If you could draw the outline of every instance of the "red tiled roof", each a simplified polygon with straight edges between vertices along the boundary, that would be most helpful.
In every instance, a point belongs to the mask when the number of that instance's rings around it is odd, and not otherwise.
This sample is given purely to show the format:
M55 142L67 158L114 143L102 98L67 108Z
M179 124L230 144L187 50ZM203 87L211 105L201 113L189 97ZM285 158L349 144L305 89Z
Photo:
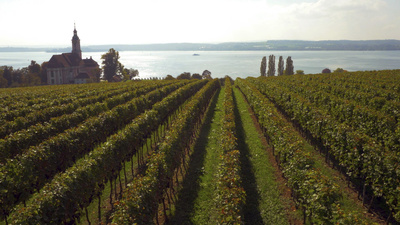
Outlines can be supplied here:
M98 63L91 58L89 59L84 59L82 60L83 64L87 67L92 67L99 66Z
M48 65L46 66L49 68L57 68L68 67L68 64L65 59L62 55L53 55L49 61Z
M62 68L75 66L79 66L81 60L79 56L79 55L71 53L63 53L60 55L53 55L50 60L48 64L48 68Z

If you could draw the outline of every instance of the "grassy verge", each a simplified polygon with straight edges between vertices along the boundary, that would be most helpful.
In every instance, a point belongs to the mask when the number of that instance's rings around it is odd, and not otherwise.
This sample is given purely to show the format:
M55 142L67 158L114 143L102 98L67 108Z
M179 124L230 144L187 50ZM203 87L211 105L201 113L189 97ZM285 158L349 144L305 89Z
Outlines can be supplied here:
M286 200L281 197L281 193L275 176L276 168L269 164L269 157L261 140L261 135L257 130L254 124L250 113L248 110L248 106L239 90L234 87L234 98L236 106L236 110L235 114L238 142L238 146L241 153L242 171L243 185L247 194L246 205L244 208L244 220L246 224L289 224L286 215L284 204Z
M214 203L213 201L214 187L213 183L219 159L218 142L219 130L221 126L220 122L223 115L223 105L224 93L223 89L218 91L217 92L210 106L210 109L205 119L205 123L200 133L198 140L195 144L189 165L188 171L183 182L181 190L178 195L178 199L176 206L175 214L170 219L169 224L211 224L210 220Z

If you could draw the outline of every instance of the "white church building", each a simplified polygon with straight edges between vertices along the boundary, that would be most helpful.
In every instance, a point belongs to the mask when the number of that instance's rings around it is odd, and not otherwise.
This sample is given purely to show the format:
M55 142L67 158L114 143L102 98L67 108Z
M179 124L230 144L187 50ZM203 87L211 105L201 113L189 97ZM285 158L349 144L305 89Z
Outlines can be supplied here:
M91 58L82 59L82 53L80 45L80 40L77 34L76 27L74 27L73 35L72 40L72 49L71 53L63 53L59 55L53 55L49 61L47 67L47 82L49 85L58 84L69 84L84 83L93 82L97 80L96 76L100 71L98 63Z

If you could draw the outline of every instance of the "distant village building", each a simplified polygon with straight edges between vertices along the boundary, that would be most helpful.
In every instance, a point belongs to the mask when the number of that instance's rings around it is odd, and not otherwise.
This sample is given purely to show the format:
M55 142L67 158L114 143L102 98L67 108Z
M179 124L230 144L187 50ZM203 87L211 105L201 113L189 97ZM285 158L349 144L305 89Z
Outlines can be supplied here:
M48 63L47 70L47 81L49 85L56 84L71 84L84 83L96 81L96 74L99 73L99 66L97 62L92 59L92 57L84 59L82 59L82 53L80 45L80 40L77 34L76 27L74 27L74 34L72 38L72 53L63 53L60 55L53 55Z

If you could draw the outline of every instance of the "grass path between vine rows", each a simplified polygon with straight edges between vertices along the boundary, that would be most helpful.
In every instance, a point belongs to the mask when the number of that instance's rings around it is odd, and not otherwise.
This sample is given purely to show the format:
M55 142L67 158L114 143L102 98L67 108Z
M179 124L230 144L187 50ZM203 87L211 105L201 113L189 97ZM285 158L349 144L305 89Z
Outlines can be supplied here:
M257 129L253 121L252 116L248 109L249 107L243 96L237 88L234 88L234 97L236 108L235 114L238 143L238 147L241 153L241 159L243 186L247 194L246 203L244 210L244 220L246 224L289 224L287 215L288 211L288 200L284 198L276 176L277 168L271 165L269 156L264 143L262 143L262 135Z
M243 185L247 195L246 202L244 209L244 220L246 224L289 224L287 204L288 199L283 198L281 191L281 184L278 183L276 176L276 168L270 164L270 160L265 145L262 141L262 134L258 131L248 110L249 106L238 89L234 88L234 96L236 108L235 113L237 130L238 148L241 152L241 157ZM201 132L192 154L187 175L183 182L183 186L179 195L174 214L168 224L213 224L214 194L215 189L214 184L221 151L219 147L219 131L221 128L221 121L223 113L224 88L222 88L218 94L216 101L211 104L211 109L206 117L205 124Z
M219 156L221 152L219 152L219 130L221 126L221 121L223 114L223 101L225 96L224 91L224 87L221 90L217 91L216 96L210 105L210 109L207 114L202 129L194 147L187 173L183 181L182 188L178 195L178 200L175 208L175 212L170 219L169 224L211 224L211 216L214 204L213 200L215 175L219 161Z

